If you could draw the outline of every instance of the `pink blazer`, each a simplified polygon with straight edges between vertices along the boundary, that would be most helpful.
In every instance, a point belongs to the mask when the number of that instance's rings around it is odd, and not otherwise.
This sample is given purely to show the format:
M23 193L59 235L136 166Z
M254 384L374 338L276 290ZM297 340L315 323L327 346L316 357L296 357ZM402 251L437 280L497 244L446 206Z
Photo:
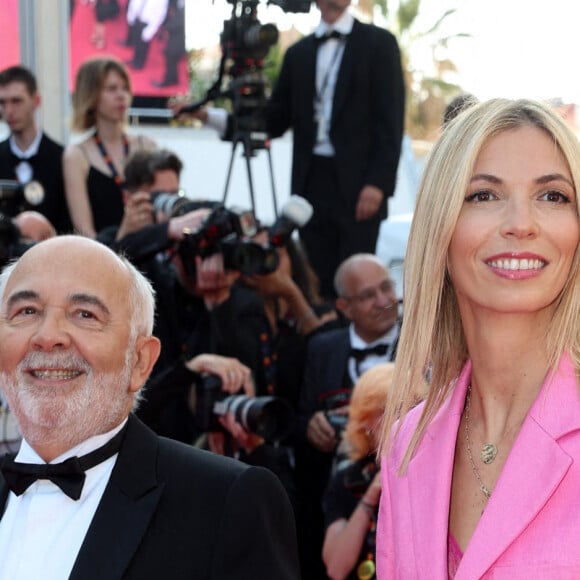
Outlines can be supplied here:
M546 381L527 416L486 508L466 549L456 575L456 580L496 579L525 580L580 579L580 392L570 357L564 356L552 381ZM467 362L453 392L430 424L404 475L399 477L397 470L421 411L419 406L406 418L389 457L382 461L382 487L377 537L377 579L382 580L447 580L447 546L450 494L455 444L472 365Z

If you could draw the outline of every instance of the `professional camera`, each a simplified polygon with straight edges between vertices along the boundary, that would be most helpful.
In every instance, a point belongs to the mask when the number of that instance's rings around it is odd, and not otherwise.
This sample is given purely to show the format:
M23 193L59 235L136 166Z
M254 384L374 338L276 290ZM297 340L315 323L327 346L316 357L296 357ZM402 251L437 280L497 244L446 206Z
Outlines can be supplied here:
M37 181L32 181L23 186L18 181L10 180L0 179L0 212L7 216L14 217L18 214L24 211L33 209L43 201L44 197L44 191L41 185Z
M187 273L192 277L195 273L195 256L204 258L217 253L222 253L225 268L235 270L247 275L273 273L279 265L279 259L275 248L270 245L266 247L248 240L257 233L257 225L253 212L240 210L235 208L227 209L222 205L217 205L197 231L186 234L179 246L179 253Z
M258 435L268 442L281 440L290 433L292 418L292 408L283 400L272 396L256 397L251 397L241 394L232 395L222 391L222 384L220 379L217 375L204 374L196 384L196 395L195 416L196 426L203 432L221 430L221 426L217 419L230 411L237 422L241 424L248 432Z
M195 111L208 102L224 96L232 102L232 130L222 138L233 141L242 140L253 150L267 147L266 119L264 112L267 100L267 81L263 73L264 61L271 47L278 42L278 28L273 24L261 24L257 16L257 10L260 0L227 0L232 6L231 18L225 21L220 38L222 56L220 61L218 77L202 100L182 109L183 113ZM269 0L268 4L278 5L284 12L309 12L311 0ZM228 77L228 82L224 84L224 77Z
M177 193L173 192L168 192L158 191L150 193L150 200L154 208L155 215L160 214L164 216L168 219L172 217L177 217L198 209L204 208L208 208L212 209L218 205L216 202L210 202L206 200L195 200L188 198L183 190L179 190Z
M327 420L334 430L335 431L336 439L339 441L348 422L348 415L339 414L326 412L325 416Z

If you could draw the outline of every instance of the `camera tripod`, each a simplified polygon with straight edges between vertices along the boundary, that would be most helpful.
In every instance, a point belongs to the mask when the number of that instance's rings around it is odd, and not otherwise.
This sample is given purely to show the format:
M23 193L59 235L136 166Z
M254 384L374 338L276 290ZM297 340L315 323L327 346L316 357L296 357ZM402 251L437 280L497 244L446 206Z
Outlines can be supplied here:
M254 184L252 174L251 160L255 155L256 150L263 149L267 152L272 198L272 202L274 213L274 217L278 218L277 202L273 169L270 146L270 141L265 134L247 131L240 131L235 133L232 139L232 148L223 196L223 204L225 205L228 193L235 157L235 155L238 144L242 144L246 167L252 210L256 216L256 208L254 190Z

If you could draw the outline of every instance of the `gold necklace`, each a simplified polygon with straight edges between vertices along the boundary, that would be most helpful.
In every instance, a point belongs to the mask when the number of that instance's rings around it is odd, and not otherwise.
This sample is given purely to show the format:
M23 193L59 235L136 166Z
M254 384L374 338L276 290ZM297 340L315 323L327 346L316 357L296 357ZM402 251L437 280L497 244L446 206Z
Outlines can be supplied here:
M471 385L468 386L465 408L465 420L466 440L468 457L473 473L479 484L479 488L488 501L491 496L492 492L483 482L472 456L470 440L470 414L471 392Z

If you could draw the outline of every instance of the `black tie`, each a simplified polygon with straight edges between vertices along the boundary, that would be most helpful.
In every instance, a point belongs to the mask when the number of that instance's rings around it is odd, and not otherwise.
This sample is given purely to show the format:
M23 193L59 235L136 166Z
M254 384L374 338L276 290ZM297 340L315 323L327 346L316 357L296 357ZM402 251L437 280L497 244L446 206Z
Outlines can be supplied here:
M33 464L14 462L14 455L5 455L0 464L0 468L9 488L18 496L22 494L37 480L42 479L50 480L72 499L76 501L80 498L85 479L85 471L105 461L119 451L125 431L124 427L107 443L90 453L80 457L75 456L57 464Z
M387 353L389 346L388 344L382 344L382 343L374 346L361 349L351 348L350 352L350 356L355 359L355 365L357 376L360 376L360 363L366 359L369 355L383 356Z
M320 36L316 37L316 41L320 44L324 43L328 40L332 38L340 40L341 39L346 38L344 37L348 36L336 30L332 30L327 32Z

